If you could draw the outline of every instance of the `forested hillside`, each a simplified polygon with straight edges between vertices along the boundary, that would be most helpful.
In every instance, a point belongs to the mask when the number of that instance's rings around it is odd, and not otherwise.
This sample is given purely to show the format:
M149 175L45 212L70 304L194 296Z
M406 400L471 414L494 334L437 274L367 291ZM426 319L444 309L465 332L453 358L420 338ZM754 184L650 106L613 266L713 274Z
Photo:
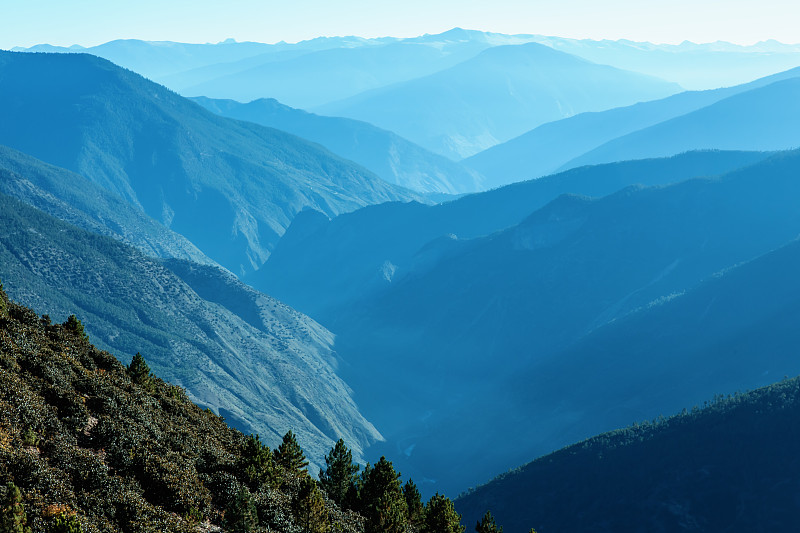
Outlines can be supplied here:
M152 374L145 359L137 354L126 368L113 356L90 345L81 321L72 315L62 324L53 324L49 318L8 300L0 284L0 528L5 532L205 532L209 531L306 533L341 532L403 532L408 527L424 533L462 533L451 501L437 494L424 507L412 481L402 485L399 474L385 458L359 472L343 440L330 449L321 483L310 477L302 447L290 429L273 451L256 436L247 436L225 425L224 419L191 403L183 388L166 383Z
M800 431L800 378L794 378L746 393L726 397L718 396L701 408L695 407L667 419L659 419L606 433L542 457L457 498L456 505L468 525L474 524L489 508L507 533L526 533L534 526L538 533L653 532L796 531L800 526L800 516L797 512L800 497L800 459L796 454Z

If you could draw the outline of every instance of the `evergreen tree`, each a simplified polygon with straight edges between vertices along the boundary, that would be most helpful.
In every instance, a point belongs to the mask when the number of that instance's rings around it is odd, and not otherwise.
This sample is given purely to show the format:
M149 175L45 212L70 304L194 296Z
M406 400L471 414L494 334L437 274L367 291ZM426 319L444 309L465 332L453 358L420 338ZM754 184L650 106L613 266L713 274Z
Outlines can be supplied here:
M310 476L305 476L302 481L300 488L295 498L292 503L292 509L298 525L302 528L304 532L313 533L326 533L329 529L328 516L328 512L325 506L321 492L316 483Z
M425 516L422 529L423 533L464 533L465 527L461 525L461 517L455 510L452 501L448 498L437 493L429 500L425 510Z
M502 527L498 527L493 516L488 509L483 518L476 524L475 531L478 533L502 533L503 530Z
M353 464L352 452L347 447L342 439L339 439L331 450L329 454L325 456L326 469L320 471L319 477L321 486L326 492L329 498L341 506L344 504L347 494L355 484L357 479L357 474L360 468L358 464Z
M235 533L250 533L258 524L258 520L257 511L250 493L245 487L241 487L230 506L226 511L223 524L224 529Z
M256 490L263 485L273 488L279 484L280 475L274 459L269 447L262 444L259 435L250 435L245 441L238 464L239 477L252 488L250 489Z
M421 494L413 481L409 480L403 487L403 492L408 511L408 522L411 524L419 524L423 518L424 508L421 498Z
M27 519L20 490L15 484L10 482L6 485L5 492L0 509L0 533L25 533L29 530L26 527Z
M85 334L84 327L81 321L73 314L68 317L68 318L64 325L67 330L73 333L78 336L82 339L88 340L88 336Z
M363 481L360 497L360 510L365 519L365 533L401 533L405 531L407 523L407 508L398 473L396 473L391 462L382 457L374 467L369 469Z
M147 388L151 383L152 377L150 368L138 351L127 368L129 374L133 382L143 387Z
M302 449L299 445L293 432L290 429L284 436L281 445L275 450L274 455L275 462L282 467L286 472L296 474L305 473L305 469L308 465Z

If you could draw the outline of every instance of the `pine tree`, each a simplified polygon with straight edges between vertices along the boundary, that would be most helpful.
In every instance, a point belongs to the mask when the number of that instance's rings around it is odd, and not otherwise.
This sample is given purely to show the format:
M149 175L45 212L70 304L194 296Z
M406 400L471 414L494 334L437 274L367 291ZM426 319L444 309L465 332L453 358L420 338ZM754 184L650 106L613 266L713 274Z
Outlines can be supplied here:
M15 484L10 482L6 486L5 492L0 509L0 533L24 533L28 531L26 527L27 519L20 490Z
M425 510L425 516L422 529L423 533L464 533L465 527L460 524L461 517L455 510L452 501L448 498L437 493L429 500Z
M127 368L129 374L133 382L147 389L151 385L152 379L151 370L139 352L138 351Z
M413 480L408 480L403 488L404 499L405 499L408 511L408 522L411 524L419 524L422 520L424 511L424 507L421 499L421 495Z
M68 317L67 321L63 324L67 330L80 337L81 339L88 340L88 336L85 334L84 327L81 321L73 314Z
M275 450L274 455L275 462L282 467L288 473L296 474L305 473L305 469L308 465L302 449L299 445L293 432L290 429L284 436L281 445Z
M245 441L238 464L238 469L242 480L249 485L252 490L256 490L263 485L273 488L279 484L280 476L277 466L269 447L262 444L259 435L250 435Z
M502 527L498 527L493 516L488 509L483 518L476 524L475 531L478 533L502 533L503 530Z
M364 478L360 496L360 510L365 519L365 533L402 533L406 530L408 512L398 473L396 473L391 462L382 456L378 463L367 471L367 475Z
M245 487L241 487L230 506L226 511L223 524L226 531L230 531L234 533L248 533L254 530L258 524L258 520L257 511L250 493Z
M305 476L302 481L299 490L292 504L292 509L298 525L302 528L304 532L313 533L326 533L329 529L328 512L325 506L321 492L316 483L310 476Z
M344 504L348 491L355 485L358 472L360 468L358 464L353 464L352 452L347 447L342 439L339 439L331 450L329 454L325 456L326 469L320 471L319 477L321 486L326 492L329 498L341 506Z

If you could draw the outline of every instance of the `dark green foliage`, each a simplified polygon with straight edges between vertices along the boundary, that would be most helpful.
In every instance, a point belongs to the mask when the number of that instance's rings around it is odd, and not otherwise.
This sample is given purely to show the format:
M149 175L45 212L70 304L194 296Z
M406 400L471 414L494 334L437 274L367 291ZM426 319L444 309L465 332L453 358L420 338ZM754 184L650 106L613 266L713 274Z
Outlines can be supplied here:
M296 522L305 532L312 533L326 533L329 529L328 512L324 504L323 497L316 483L309 475L302 479L299 489L292 506Z
M302 449L298 443L291 429L284 436L281 445L275 450L274 454L275 462L283 468L286 472L297 475L304 473L308 463L305 457Z
M74 314L69 316L67 320L64 324L65 328L69 331L76 335L80 338L88 340L88 336L85 334L84 327L81 321L80 322Z
M422 528L423 533L464 533L465 527L461 525L461 516L455 510L453 503L450 499L443 495L436 493L429 501L425 508L425 516Z
M235 533L247 533L253 531L258 524L258 518L256 508L253 502L252 494L243 486L236 495L232 503L225 513L225 519L223 525L225 529Z
M495 520L490 511L487 510L483 518L476 524L475 531L478 533L502 533L503 529L502 527L498 527Z
M48 528L48 533L82 533L83 531L81 524L77 517L74 513L62 512L57 515L53 518L52 525Z
M405 499L408 511L408 520L409 524L419 524L424 516L424 506L422 502L421 495L416 485L412 480L408 480L403 488L404 499Z
M320 471L319 477L321 486L325 491L329 498L341 506L343 505L348 492L354 488L360 466L354 463L351 450L347 448L343 439L339 439L329 453L325 456L326 468Z
M253 490L258 490L260 486L275 487L279 484L280 474L274 458L269 448L261 443L259 435L251 435L245 439L237 465L237 470L240 478Z
M382 457L373 467L366 467L362 476L362 484L359 497L359 505L358 509L365 518L365 531L369 533L394 532L399 533L405 530L407 522L407 508L401 486L400 475L395 471L391 462Z
M5 488L5 492L2 498L0 510L0 533L24 533L26 530L27 519L20 490L14 483L9 482Z
M21 436L23 446L27 446L29 447L38 445L39 439L35 432L29 427L24 430Z
M145 388L149 387L151 383L151 370L144 359L138 351L131 361L127 368L129 374L133 382Z

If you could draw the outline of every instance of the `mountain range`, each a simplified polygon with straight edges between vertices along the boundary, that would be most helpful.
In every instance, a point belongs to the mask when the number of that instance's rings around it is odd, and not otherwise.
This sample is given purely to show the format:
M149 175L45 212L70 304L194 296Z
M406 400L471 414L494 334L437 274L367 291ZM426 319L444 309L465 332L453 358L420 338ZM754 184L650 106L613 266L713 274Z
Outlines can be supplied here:
M796 68L737 86L704 91L687 91L662 99L596 113L585 113L545 124L511 140L488 149L464 160L464 164L478 170L485 178L485 185L490 188L586 164L615 161L609 157L598 157L616 145L621 160L670 155L699 148L738 149L764 149L765 144L774 149L793 148L792 117L790 110L785 119L772 113L768 119L752 112L752 105L765 110L770 107L792 109L795 102L791 90L766 87L782 81L796 79L800 74L800 69ZM646 149L633 142L650 131L665 133L664 150ZM770 141L762 141L758 134L767 128ZM726 115L710 116L724 108ZM711 121L703 124L695 123L703 119ZM693 128L697 128L705 133L695 132ZM749 96L732 97L745 94Z
M338 117L327 117L288 107L273 99L260 99L244 104L231 100L220 100L198 97L192 99L209 110L223 116L252 122L281 130L320 144L339 156L357 163L378 175L387 182L421 193L463 194L483 190L483 179L479 173L423 148L389 131L378 128L365 122Z
M37 54L0 52L0 112L5 117L0 127L0 142L51 164L76 172L115 194L169 228L187 237L204 253L233 272L242 273L259 267L297 212L308 206L332 214L383 201L419 198L410 191L390 185L363 168L334 155L315 144L277 130L220 117L154 83L99 58L84 54Z
M790 70L738 86L680 93L675 80L653 78L684 60L682 74L700 84L724 75L738 57L747 71L770 70L800 53L794 46L768 42L744 48L726 44L669 46L454 31L410 39L323 38L295 44L225 43L202 45L117 41L92 49L141 72L137 74L74 47L59 54L0 52L0 277L12 298L53 314L62 327L0 298L3 327L22 316L34 334L59 336L78 315L92 341L127 362L141 352L157 373L245 433L257 432L272 446L290 429L297 432L316 470L334 441L344 437L357 461L384 455L418 482L421 493L456 492L571 443L724 394L768 384L800 370L793 352L797 344L800 165L798 146L798 70ZM724 477L704 483L705 467L653 470L660 494L627 477L629 493L652 494L635 508L622 490L576 490L574 456L592 472L615 472L668 446L662 431L710 421L696 412L671 421L604 436L540 460L558 462L563 482L551 497L530 484L529 501L494 482L465 511L473 523L491 500L509 529L629 529L635 524L698 530L719 520L727 497L705 498ZM194 103L139 74L206 93ZM755 403L781 389L769 406L793 404L786 384L751 397ZM351 500L375 471L371 465L349 490ZM765 524L770 503L762 500L751 511ZM652 58L646 74L619 69L622 63L643 65ZM235 88L251 103L219 100ZM730 487L747 486L746 467L738 471ZM788 504L775 496L777 525ZM676 475L694 481L697 489L673 482ZM278 102L291 104L338 116L316 115ZM519 136L458 163L463 156ZM0 465L0 481L8 481L11 467ZM744 403L730 402L725 416Z
M594 174L598 182L618 168L640 165L638 176L658 179L653 169L668 162L675 166L660 176L672 186L632 187L598 200L564 194L498 233L476 238L429 237L426 243L398 237L415 234L397 213L417 209L412 219L429 230L424 211L441 212L467 202L472 196L437 207L381 205L326 221L308 214L287 235L261 273L284 272L267 290L319 320L337 334L336 349L345 362L341 373L354 389L366 415L380 427L394 456L405 472L438 480L436 488L452 491L525 460L591 434L574 433L591 427L596 433L629 423L631 417L651 417L680 405L655 400L638 412L616 411L600 396L574 409L581 414L591 405L598 411L584 417L557 409L564 388L540 388L551 393L536 404L520 399L533 378L518 383L517 376L536 374L541 365L552 361L553 369L541 378L559 384L577 372L560 353L592 331L654 301L691 289L714 273L767 252L800 234L796 209L798 153L794 152L747 165L760 158L728 160L728 169L744 166L720 178L684 179L692 177L689 157L577 169L551 179ZM525 184L532 190L547 183L535 180L511 186L506 193L525 203L520 191ZM713 394L731 383L698 385L695 394ZM623 373L620 380L606 383L621 390L640 377ZM378 383L373 377L388 367L393 372ZM722 153L694 154L695 161L711 154L724 161ZM476 202L504 191L475 195ZM474 465L468 472L455 466L467 463Z
M680 86L659 79L590 62L536 43L492 47L465 61L427 76L371 90L340 101L313 108L318 113L362 120L394 132L430 150L457 160L519 135L541 124L586 111L598 111L642 101L661 98L680 91Z

